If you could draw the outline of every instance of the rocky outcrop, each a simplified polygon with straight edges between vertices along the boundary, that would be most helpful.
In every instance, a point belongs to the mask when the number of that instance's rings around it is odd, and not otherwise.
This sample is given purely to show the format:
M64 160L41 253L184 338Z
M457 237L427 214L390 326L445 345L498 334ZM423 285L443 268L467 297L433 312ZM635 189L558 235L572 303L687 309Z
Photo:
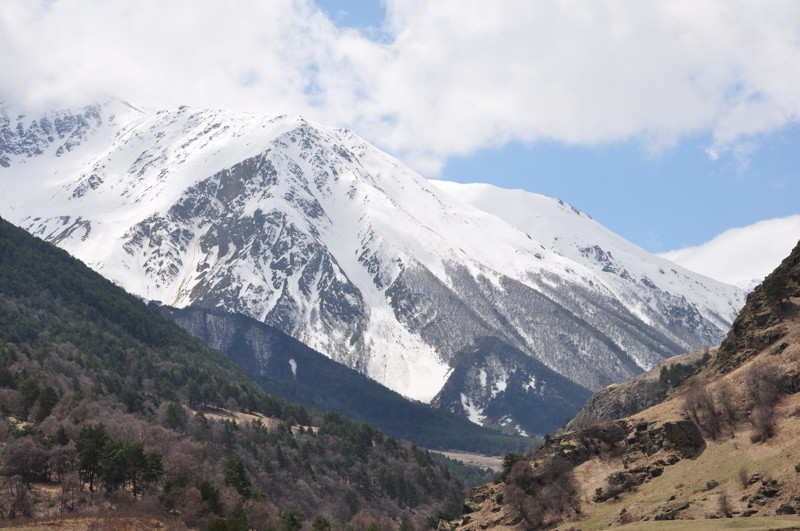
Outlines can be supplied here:
M685 501L671 503L664 507L662 512L654 517L655 520L676 520L678 513L686 510L690 507L690 503Z
M680 420L672 422L666 422L663 427L665 435L668 441L678 449L685 458L694 458L702 451L705 446L705 442L697 426L691 420Z
M739 366L763 350L773 345L770 353L777 355L786 350L788 343L780 341L786 334L788 330L783 321L792 316L790 298L800 296L800 242L789 256L758 286L748 295L746 304L734 322L732 327L711 364L712 368L721 373L728 372Z
M589 422L603 421L623 418L639 412L663 400L666 396L666 392L657 379L642 377L635 378L623 383L610 385L593 394L586 403L570 422L565 426L566 430L578 429Z
M592 423L618 419L633 415L664 400L679 389L685 380L705 366L712 353L716 351L715 347L675 356L666 360L653 369L627 381L610 385L593 394L586 403L564 429L568 431L579 429Z
M466 500L462 509L463 518L451 523L464 531L479 531L499 527L512 527L520 525L521 519L517 512L503 502L503 484L488 484L474 488ZM444 523L446 529L450 529L450 523Z

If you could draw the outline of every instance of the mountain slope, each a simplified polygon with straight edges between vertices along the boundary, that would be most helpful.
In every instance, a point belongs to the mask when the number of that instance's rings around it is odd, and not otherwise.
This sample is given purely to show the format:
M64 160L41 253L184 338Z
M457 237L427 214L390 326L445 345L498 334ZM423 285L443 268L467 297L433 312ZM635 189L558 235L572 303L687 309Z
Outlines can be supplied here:
M592 395L569 423L565 426L564 430L574 430L600 422L619 419L633 415L647 408L664 401L670 394L679 390L680 386L707 364L712 352L716 352L716 348L687 353L667 359L658 367L624 382L609 385Z
M624 242L606 246L609 234L583 214L573 213L567 227L576 244L563 248L532 236L493 213L484 212L444 192L349 132L322 127L298 118L182 108L152 112L113 102L83 110L33 118L6 113L1 129L4 189L0 193L0 211L28 230L64 248L133 293L177 307L193 305L242 313L278 328L320 352L409 397L429 402L444 387L461 351L484 337L495 337L584 388L593 389L635 375L671 355L719 342L740 305L741 291L690 273L638 250L618 253Z
M162 306L160 312L189 332L222 352L245 368L249 375L271 394L322 412L336 411L349 417L374 425L386 433L415 443L430 449L471 451L491 455L499 455L511 451L518 451L529 444L525 439L510 437L477 426L460 416L452 415L422 403L410 401L357 372L333 361L275 328L243 315L191 307L180 309Z
M47 517L70 512L101 514L107 511L153 514L165 519L178 517L190 528L203 529L216 520L216 528L277 529L285 512L299 520L318 515L343 527L363 508L359 523L375 514L399 524L403 519L422 527L428 516L457 509L462 487L425 451L334 413L322 416L263 393L241 368L64 252L0 219L0 513L6 519L23 516Z
M733 297L735 289L677 266L668 260L653 255L615 234L575 208L558 199L519 190L508 190L485 184L461 184L444 181L432 181L436 186L464 202L502 219L524 232L548 249L588 268L600 276L619 298L635 308L646 322L659 322L672 329L678 328L681 319L685 329L697 331L702 325L701 315L718 327L726 328L743 303L743 296ZM677 305L671 297L685 297L693 303L695 308L683 314L669 310ZM720 305L720 301L731 297L733 304ZM651 290L643 298L641 285ZM717 334L713 327L708 328L707 334Z
M751 294L721 346L693 368L673 392L647 409L617 420L593 423L584 418L584 427L547 438L544 446L524 456L507 456L504 484L480 487L464 505L474 510L456 524L465 531L504 524L514 529L568 527L595 530L622 527L626 529L796 529L800 507L800 337L800 242L789 255ZM633 385L626 383L599 392L591 400L621 403L615 390ZM691 358L680 361L694 366Z
M433 402L450 411L466 410L471 420L477 424L490 425L509 432L526 433L552 433L559 429L584 403L591 393L548 368L541 363L504 342L492 337L483 337L457 354L458 361L452 375Z

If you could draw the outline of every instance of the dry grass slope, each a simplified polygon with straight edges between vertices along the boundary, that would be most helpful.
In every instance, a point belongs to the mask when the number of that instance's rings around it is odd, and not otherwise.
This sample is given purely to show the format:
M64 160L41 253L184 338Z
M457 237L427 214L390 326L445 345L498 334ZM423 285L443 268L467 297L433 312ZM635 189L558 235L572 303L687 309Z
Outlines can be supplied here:
M504 497L510 487L503 483L477 488L466 502L469 512L457 526L459 530L552 528L584 531L620 528L633 530L800 529L800 244L782 265L753 293L729 335L707 366L661 403L621 420L561 434L548 440L544 447L528 455L525 464L534 470L556 456L571 462L570 476L581 505L531 520ZM691 444L691 430L679 433L676 422L684 428L698 427L704 442ZM625 430L622 439L612 435L617 428ZM536 488L529 488L528 494L534 496Z

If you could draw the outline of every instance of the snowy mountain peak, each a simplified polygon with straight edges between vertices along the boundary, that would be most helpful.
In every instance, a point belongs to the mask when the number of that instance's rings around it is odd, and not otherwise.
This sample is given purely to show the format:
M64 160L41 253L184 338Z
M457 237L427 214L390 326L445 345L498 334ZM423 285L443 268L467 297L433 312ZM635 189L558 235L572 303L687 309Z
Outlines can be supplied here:
M535 376L518 357L530 356L541 378L554 378L545 367L590 390L630 376L672 354L719 342L742 302L741 291L692 274L631 245L568 205L549 198L479 186L429 182L349 131L324 127L297 117L187 108L153 111L104 105L61 116L67 128L45 130L48 118L3 121L0 142L5 187L0 198L0 215L61 246L133 293L177 306L198 305L239 311L282 329L312 347L406 395L429 402L447 383L453 394L461 387L453 379L464 349L492 336L515 353L516 365L529 371L516 377L496 369L509 382L530 382ZM480 397L482 411L512 391L495 386L496 393ZM479 397L468 397L466 409L490 423L492 419L476 412ZM503 422L524 431L526 422L508 417Z

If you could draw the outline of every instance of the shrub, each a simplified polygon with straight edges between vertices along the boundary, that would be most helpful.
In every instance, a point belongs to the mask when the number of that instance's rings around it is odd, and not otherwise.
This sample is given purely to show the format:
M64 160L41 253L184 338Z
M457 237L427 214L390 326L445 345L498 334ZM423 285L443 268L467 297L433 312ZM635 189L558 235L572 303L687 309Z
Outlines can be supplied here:
M745 389L753 406L762 405L771 407L777 404L780 398L780 383L777 375L766 366L762 365L755 365L751 367L745 377Z
M577 511L579 507L577 490L574 485L571 476L572 466L565 458L553 457L534 470L527 461L516 462L511 469L503 495L503 500L517 509L530 528L537 529L556 525L570 508Z
M738 401L738 395L728 381L724 379L717 387L715 395L715 402L719 405L721 418L728 426L731 436L735 435L736 424L737 426L738 413L736 404Z
M770 407L765 405L758 405L753 408L750 419L754 432L751 436L751 442L764 442L774 436L776 432L775 417L774 407Z
M304 522L307 518L305 514L297 510L286 510L280 514L280 531L299 531L302 527Z
M781 305L787 298L787 288L788 284L786 276L782 274L772 274L764 283L764 291L767 299L772 302Z
M708 391L705 385L698 384L690 388L687 392L684 399L683 410L687 417L695 423L705 435L714 440L720 435L721 431L720 417L715 408L714 399Z
M328 519L321 515L318 515L314 520L312 524L312 530L317 531L331 531L331 525Z
M773 437L776 433L775 414L775 407L781 396L778 377L764 365L754 365L748 372L745 379L745 388L751 403L750 421L754 431L751 437L751 442L763 442Z
M737 478L742 488L746 488L748 485L749 476L746 468L743 467L738 470Z
M627 435L627 430L624 425L618 422L606 422L592 425L578 431L576 436L579 444L595 455L599 455L605 452L612 452L618 448L618 444L624 440Z
M521 454L515 453L507 453L504 457L502 467L502 471L499 477L499 481L503 482L507 481L507 479L512 469L516 463L521 462L525 460L525 456Z
M720 515L726 518L733 518L733 512L728 494L724 492L719 494L718 501L718 508Z
M222 473L225 484L233 486L244 499L248 499L251 494L251 483L247 476L242 459L236 454L232 453L223 461Z
M694 365L689 365L678 363L672 363L667 367L666 365L662 365L659 375L659 383L666 388L677 388L682 384L698 370Z

